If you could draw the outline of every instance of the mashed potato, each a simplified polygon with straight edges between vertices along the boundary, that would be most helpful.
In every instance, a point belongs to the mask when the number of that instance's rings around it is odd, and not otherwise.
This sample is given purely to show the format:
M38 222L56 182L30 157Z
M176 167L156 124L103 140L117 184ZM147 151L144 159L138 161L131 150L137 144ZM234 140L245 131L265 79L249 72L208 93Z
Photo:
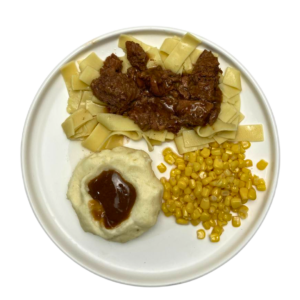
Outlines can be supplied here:
M139 236L150 228L155 225L160 208L163 191L163 186L156 177L151 167L151 160L149 156L146 152L123 147L118 147L111 150L104 150L99 153L93 154L79 162L73 173L71 180L70 179L67 195L68 199L70 200L84 230L100 236L105 239L117 242L126 242ZM136 191L136 199L131 211L130 216L116 227L108 229L100 222L95 220L91 214L88 203L92 199L88 191L88 183L103 172L103 171L114 170L121 174L124 179L133 185Z

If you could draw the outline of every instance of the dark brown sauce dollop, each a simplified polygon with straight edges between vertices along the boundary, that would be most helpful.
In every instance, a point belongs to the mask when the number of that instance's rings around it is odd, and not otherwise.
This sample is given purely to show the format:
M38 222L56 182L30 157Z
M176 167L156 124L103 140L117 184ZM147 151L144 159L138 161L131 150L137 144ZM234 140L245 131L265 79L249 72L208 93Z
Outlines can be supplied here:
M128 182L117 172L113 170L104 171L97 177L93 179L88 183L89 193L93 199L98 201L102 206L104 210L103 219L104 217L104 224L107 229L114 228L129 217L131 210L135 202L136 196L136 191L132 184Z

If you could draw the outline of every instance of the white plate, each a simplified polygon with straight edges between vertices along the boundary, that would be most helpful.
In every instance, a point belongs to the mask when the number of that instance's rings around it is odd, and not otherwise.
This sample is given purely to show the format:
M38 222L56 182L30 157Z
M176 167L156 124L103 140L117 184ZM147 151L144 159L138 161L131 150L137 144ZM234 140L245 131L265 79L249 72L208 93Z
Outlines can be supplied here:
M90 152L82 148L79 142L69 142L60 127L66 116L67 92L59 68L68 61L81 59L93 50L103 59L113 52L120 56L124 53L117 47L118 36L123 33L132 35L151 45L160 46L164 38L175 35L182 35L186 32L177 29L150 27L152 28L136 28L117 31L90 41L71 54L54 69L38 92L29 111L24 130L22 145L22 165L24 182L31 205L40 223L48 235L61 250L80 265L99 275L112 280L129 284L147 286L157 286L181 283L204 275L225 263L242 249L252 237L261 224L267 213L272 201L276 187L279 170L279 145L275 122L267 101L260 88L245 68L226 51L206 39L199 37L203 42L201 46L218 53L223 71L229 65L238 68L242 74L242 111L246 117L242 124L263 123L265 134L265 141L261 143L253 143L251 149L247 151L247 156L255 162L263 158L271 163L265 171L259 171L254 167L254 172L265 178L268 189L265 193L258 192L258 199L247 204L250 209L249 217L243 221L241 228L234 228L230 225L227 225L219 243L211 243L208 238L201 241L196 239L196 230L202 226L178 226L173 219L160 214L156 225L142 236L125 244L109 242L82 230L76 215L66 197L67 185L73 170L79 160ZM161 151L166 144L152 151L153 167L157 176L161 176L155 166L162 161ZM145 142L131 142L126 146L147 150Z

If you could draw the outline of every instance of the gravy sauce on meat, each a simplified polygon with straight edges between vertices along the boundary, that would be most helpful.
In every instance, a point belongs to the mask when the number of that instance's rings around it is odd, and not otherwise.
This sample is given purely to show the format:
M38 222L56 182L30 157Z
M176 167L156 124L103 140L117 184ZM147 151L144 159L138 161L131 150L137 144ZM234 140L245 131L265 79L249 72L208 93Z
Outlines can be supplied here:
M176 133L180 130L181 126L190 127L211 125L216 121L220 111L220 105L222 101L222 93L218 86L219 82L219 74L222 72L219 66L218 58L213 55L211 51L204 50L198 59L191 74L176 74L169 70L165 70L160 66L148 69L146 65L149 58L146 53L138 43L126 41L127 57L132 66L128 69L126 74L122 73L122 61L114 54L106 58L103 66L100 71L100 77L94 80L91 85L93 93L99 100L106 103L110 113L125 115L131 119L144 131L152 129L155 130L165 130Z

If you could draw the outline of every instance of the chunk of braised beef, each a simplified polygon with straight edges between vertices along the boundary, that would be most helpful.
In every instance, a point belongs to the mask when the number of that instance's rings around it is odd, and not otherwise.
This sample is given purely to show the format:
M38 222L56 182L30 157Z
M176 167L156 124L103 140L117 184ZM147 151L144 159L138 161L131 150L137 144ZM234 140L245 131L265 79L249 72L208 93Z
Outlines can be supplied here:
M192 73L195 74L200 74L201 76L208 77L214 77L218 76L219 73L222 73L222 71L219 67L219 65L218 58L214 56L212 52L210 51L204 50L199 57L196 62L193 69Z
M122 60L121 60L114 54L110 54L112 55L108 56L104 62L103 66L100 71L101 72L102 72L109 69L111 71L117 72L121 72L122 68L122 64L123 64Z
M214 103L214 108L211 110L210 115L208 120L208 124L211 125L213 125L217 119L220 112L221 107L221 103Z
M133 103L131 108L127 113L130 119L131 119L144 131L152 129L158 131L162 130L166 130L175 133L179 131L181 126L180 121L176 115L175 117L173 110L168 108L161 99L155 97L147 98L149 97L144 97L134 102Z
M144 81L139 78L141 71L135 68L131 67L127 69L127 76L133 80L135 82L139 88L144 89L146 86L144 82Z
M214 106L212 103L205 101L179 100L175 110L176 114L179 118L182 126L190 127L199 126L203 126L207 123L210 116L211 111L213 110Z
M149 58L148 56L141 46L137 43L130 41L126 41L127 58L132 66L140 70L145 70Z
M156 66L158 67L151 68L144 71L140 73L139 77L145 84L152 94L159 97L168 95L171 91L175 89L175 85L174 84L181 81L181 75L176 74L169 70L163 70L161 66Z
M91 86L92 91L95 96L101 101L107 104L110 112L119 114L123 114L128 109L131 102L137 98L139 94L139 90L134 81L125 74L121 73L122 65L122 61L116 56L113 53L111 56L107 57L105 61L103 66L100 71L100 77L92 81Z

